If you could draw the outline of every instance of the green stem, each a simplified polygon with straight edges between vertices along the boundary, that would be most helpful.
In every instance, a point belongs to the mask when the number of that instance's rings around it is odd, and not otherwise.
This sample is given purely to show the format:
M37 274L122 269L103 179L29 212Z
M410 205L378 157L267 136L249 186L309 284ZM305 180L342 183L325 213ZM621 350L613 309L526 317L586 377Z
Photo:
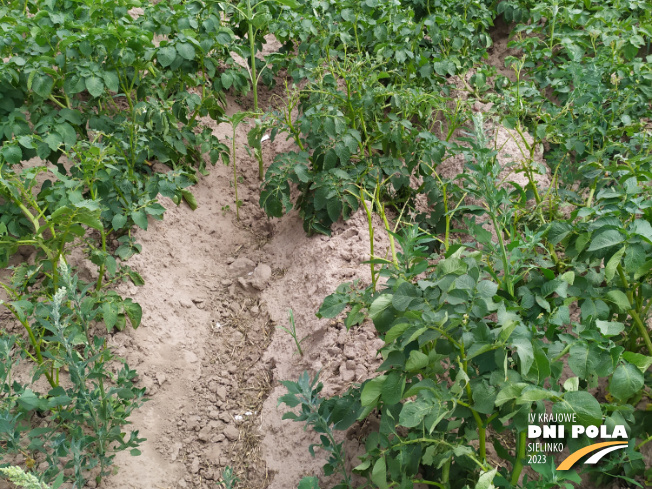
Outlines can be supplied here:
M252 85L254 101L254 110L256 113L259 111L258 106L257 81L255 49L255 42L253 26L253 12L251 6L251 0L247 0L247 8L248 34L250 47L251 69Z
M648 438L644 440L635 447L636 450L640 450L644 445L651 441L652 441L652 436L649 436Z
M102 250L104 253L104 260L100 267L98 279L96 283L96 291L100 290L102 286L103 279L105 272L106 249L106 234L105 230L101 230L102 246Z
M452 458L449 458L445 463L443 467L442 468L442 478L441 480L443 484L444 485L439 487L449 487L450 471L451 466L452 462Z
M556 356L552 359L552 361L553 363L557 361L565 355L567 354L571 347L571 344L567 344L561 352Z
M507 291L511 297L514 297L514 290L510 275L509 264L505 245L502 234L502 229L498 226L497 221L494 215L492 213L491 218L498 238L501 251L503 266L503 282L507 287Z
M374 260L374 231L372 219L372 215L371 211L367 205L364 196L364 192L362 188L360 188L360 200L365 210L367 217L369 233L370 249L370 260ZM377 280L375 268L373 261L370 265L372 284L372 288L375 294Z
M646 327L635 308L636 306L636 302L632 291L622 267L619 263L617 266L617 270L631 307L629 313L633 319L635 324L639 331L641 337L645 343L648 350L648 355L652 354L652 342Z
M233 135L232 138L232 148L233 170L233 174L235 194L236 220L239 221L239 202L238 197L237 178L236 155L236 146L235 142L236 138L236 132L237 124L234 122L232 122Z
M643 339L648 350L648 355L652 354L652 342L648 333L647 329L636 311L632 309L629 311L635 322Z
M512 473L510 482L513 486L517 484L521 473L523 468L523 462L526 456L526 451L527 433L528 432L524 431L519 434L517 445L517 450L516 459Z
M7 306L12 313L18 320L27 332L29 340L33 347L35 351L37 363L39 366L43 366L45 362L42 355L40 347L40 341L37 340L33 331L27 320L22 320L18 315L16 310L11 308ZM52 388L57 387L58 384L54 380L51 374L46 371L45 370L44 374Z
M412 480L413 485L414 484L422 484L429 485L441 488L442 489L447 489L447 486L443 484L432 481L423 480L417 479L414 480Z
M394 237L390 233L391 230L385 213L384 206L379 198L378 191L376 193L376 203L379 210L380 215L382 219L389 237L390 245L392 256L392 260L394 265L398 267L398 261L397 257Z

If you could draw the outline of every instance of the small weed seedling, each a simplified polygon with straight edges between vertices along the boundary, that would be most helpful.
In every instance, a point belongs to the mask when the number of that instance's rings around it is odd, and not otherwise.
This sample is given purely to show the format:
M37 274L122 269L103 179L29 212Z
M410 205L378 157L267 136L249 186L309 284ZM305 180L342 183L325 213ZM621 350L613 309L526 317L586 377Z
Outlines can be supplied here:
M277 326L277 327L290 335L294 340L298 351L301 356L303 356L303 352L301 348L301 343L305 340L307 336L299 340L297 334L295 322L292 309L289 309L289 315L290 327L288 328L281 326Z
M220 488L229 489L234 489L238 481L239 483L239 479L233 474L233 470L230 466L226 466L222 472L221 481L217 483Z

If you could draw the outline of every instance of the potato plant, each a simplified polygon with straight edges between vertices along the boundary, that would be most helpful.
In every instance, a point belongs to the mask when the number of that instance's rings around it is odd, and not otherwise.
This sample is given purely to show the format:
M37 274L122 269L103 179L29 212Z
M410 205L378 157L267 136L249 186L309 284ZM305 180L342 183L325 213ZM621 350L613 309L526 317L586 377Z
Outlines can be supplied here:
M132 385L136 373L125 366L116 376L108 370L114 358L100 332L140 326L142 306L110 289L116 282L126 280L142 286L143 279L124 262L141 249L131 233L134 226L147 230L150 219L162 219L165 208L158 202L159 194L194 208L198 205L188 187L197 181L196 172L206 173L206 164L228 159L228 148L199 122L205 117L221 121L225 100L220 75L243 78L229 54L237 38L223 18L224 12L219 2L171 2L152 4L129 0L91 2L39 1L5 1L0 8L0 199L0 265L12 272L1 285L9 299L0 305L12 314L20 330L2 330L3 354L2 453L22 453L31 464L47 462L47 470L38 476L50 483L60 474L75 487L82 487L91 473L98 480L108 474L115 451L130 449L137 455L138 432L127 437L121 433L130 413L142 403L143 392ZM96 267L92 284L78 281L68 266L70 252L79 247ZM13 382L11 370L18 361L33 364L33 382L44 376L51 390L36 393L33 386ZM39 416L48 420L47 428L26 429ZM230 83L237 89L244 90L243 83ZM93 323L101 326L95 337Z
M300 417L321 434L378 415L380 427L365 438L366 453L354 471L368 478L366 487L412 487L419 483L445 488L571 487L587 477L596 484L621 483L639 487L652 477L640 451L651 441L649 409L652 354L649 323L652 294L649 284L651 253L649 104L652 96L652 76L649 71L650 7L639 2L504 2L450 5L432 1L362 2L355 5L345 2L313 3L277 19L279 39L300 39L297 58L289 60L294 79L305 81L285 113L271 114L267 123L295 140L301 152L279 155L267 172L260 202L270 215L279 216L297 206L308 231L328 233L331 224L364 204L366 211L392 209L401 233L385 226L397 245L390 258L375 257L371 246L372 285L344 284L326 298L317 316L334 318L345 311L347 329L370 319L385 342L379 372L341 397L319 401L318 379L287 383L286 405L303 407ZM575 413L583 425L626 426L629 446L602 464L578 466L571 472L558 472L550 460L525 474L528 415L551 408L553 413ZM499 75L482 61L482 50L492 45L486 33L498 16L511 23L510 47L517 51L505 60L514 77ZM512 133L518 149L510 169L525 176L525 186L506 176L494 138L500 125ZM466 161L463 173L446 179L438 171L443 162L458 155ZM551 175L551 188L542 188L536 180L547 170L536 158L541 146ZM571 451L592 443L587 437L564 439ZM426 194L429 210L412 210L417 195ZM463 103L451 101L452 84L469 98ZM339 455L325 466L326 474L341 471ZM480 55L459 59L454 52L475 47ZM340 449L325 437L321 447L333 455ZM401 29L386 48L381 35ZM356 486L346 473L337 488ZM318 479L305 478L300 487L318 487ZM485 110L484 117L470 110L476 101ZM378 281L373 267L381 264L384 280ZM295 203L290 198L294 186L301 192ZM398 53L411 40L408 57Z

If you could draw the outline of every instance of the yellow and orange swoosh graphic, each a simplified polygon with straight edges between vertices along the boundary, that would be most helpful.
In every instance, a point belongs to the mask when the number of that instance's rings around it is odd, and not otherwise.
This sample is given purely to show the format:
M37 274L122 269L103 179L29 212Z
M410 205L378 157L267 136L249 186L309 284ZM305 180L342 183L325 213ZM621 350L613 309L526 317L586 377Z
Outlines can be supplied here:
M610 452L618 449L627 447L628 445L627 441L614 441L612 442L603 442L590 445L574 452L567 457L557 468L557 470L569 470L579 459L588 454L597 450L604 448L603 453L599 453L593 456L587 463L596 463L600 458ZM610 446L612 448L605 448Z

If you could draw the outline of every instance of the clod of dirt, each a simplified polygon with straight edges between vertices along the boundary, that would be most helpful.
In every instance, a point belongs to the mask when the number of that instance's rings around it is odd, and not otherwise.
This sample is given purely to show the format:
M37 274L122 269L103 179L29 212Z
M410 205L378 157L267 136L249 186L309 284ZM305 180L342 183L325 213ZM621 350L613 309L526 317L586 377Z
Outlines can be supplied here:
M228 440L233 441L237 440L239 437L239 432L238 428L233 425L228 425L224 430L223 432L225 436Z
M251 278L250 282L252 287L258 290L263 290L268 284L272 274L272 270L271 267L265 264L259 264L255 269Z
M256 265L253 261L245 257L241 257L234 260L228 267L229 272L230 272L237 276L240 276L249 272L253 271Z

